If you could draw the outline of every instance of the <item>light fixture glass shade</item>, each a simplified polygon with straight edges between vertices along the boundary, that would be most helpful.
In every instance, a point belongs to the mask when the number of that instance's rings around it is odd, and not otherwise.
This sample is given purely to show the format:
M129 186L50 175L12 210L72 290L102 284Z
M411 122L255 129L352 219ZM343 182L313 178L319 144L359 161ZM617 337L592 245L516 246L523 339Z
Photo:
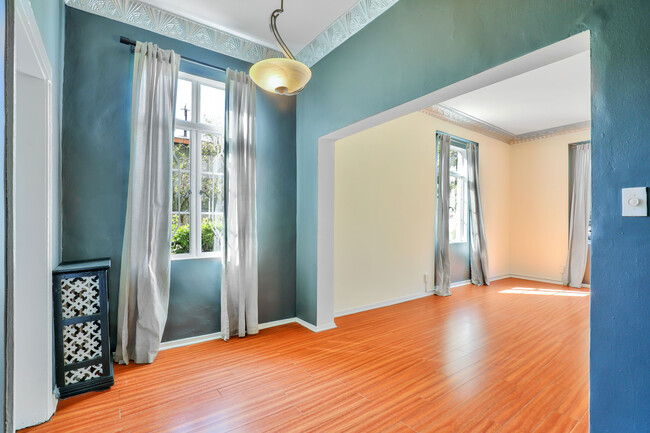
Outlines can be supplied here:
M311 72L309 68L299 61L286 58L271 58L255 63L251 68L249 74L253 81L259 86L267 91L285 95L292 95L300 92L306 85L311 77Z

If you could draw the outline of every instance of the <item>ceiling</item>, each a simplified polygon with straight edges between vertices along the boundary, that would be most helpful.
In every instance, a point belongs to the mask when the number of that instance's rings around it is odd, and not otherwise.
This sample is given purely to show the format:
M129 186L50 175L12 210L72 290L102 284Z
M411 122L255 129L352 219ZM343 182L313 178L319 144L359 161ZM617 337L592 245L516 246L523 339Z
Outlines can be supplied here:
M269 28L270 16L273 11L280 7L280 0L139 0L142 2L191 20L210 26L274 49L278 49L277 44ZM282 37L294 54L300 51L337 19L356 4L358 0L284 0L284 11L277 20L278 29Z
M504 130L514 135L519 135L590 121L591 108L590 99L590 52L586 51L557 62L542 67L446 101L441 104Z

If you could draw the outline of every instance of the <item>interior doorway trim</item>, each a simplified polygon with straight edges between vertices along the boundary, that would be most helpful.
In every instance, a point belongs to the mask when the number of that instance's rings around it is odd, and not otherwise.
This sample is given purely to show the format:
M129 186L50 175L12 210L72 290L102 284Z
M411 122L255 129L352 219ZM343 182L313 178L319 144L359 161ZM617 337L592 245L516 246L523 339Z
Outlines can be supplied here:
M334 189L335 173L334 143L341 139L405 115L424 109L470 92L562 60L590 49L590 31L585 31L566 39L495 67L463 80L388 110L359 121L319 138L318 147L318 199L317 236L317 327L331 326L334 322L334 207L335 193Z
M14 427L18 429L47 421L55 412L57 401L54 391L53 368L52 307L51 273L52 265L52 148L55 141L53 134L53 71L29 0L16 0L15 5L15 51L14 130L11 165L10 216L11 249L7 251L8 261L13 263L8 290L13 290L13 309L10 315L7 330L13 336L13 356L8 357L8 370L13 372L14 388L12 398Z

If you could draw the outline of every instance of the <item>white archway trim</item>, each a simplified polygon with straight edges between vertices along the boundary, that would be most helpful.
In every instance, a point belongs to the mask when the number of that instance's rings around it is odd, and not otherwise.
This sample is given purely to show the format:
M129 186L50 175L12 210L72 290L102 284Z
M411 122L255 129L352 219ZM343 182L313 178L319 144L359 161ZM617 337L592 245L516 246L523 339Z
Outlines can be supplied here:
M13 309L8 315L7 331L13 334L13 353L8 362L8 371L13 373L14 395L7 397L13 400L13 414L7 414L12 418L16 429L38 424L48 420L54 414L57 403L53 384L52 273L52 146L55 141L53 135L53 71L34 15L28 0L18 0L15 4L15 80L13 166L13 190L9 192L13 211L12 223L13 247L9 254L14 265L8 289L13 291Z
M562 60L590 49L590 32L586 31L513 60L388 110L357 122L321 137L318 144L318 183L317 260L317 328L334 325L334 222L335 172L334 143L338 140L405 115L421 110L473 91L558 61Z

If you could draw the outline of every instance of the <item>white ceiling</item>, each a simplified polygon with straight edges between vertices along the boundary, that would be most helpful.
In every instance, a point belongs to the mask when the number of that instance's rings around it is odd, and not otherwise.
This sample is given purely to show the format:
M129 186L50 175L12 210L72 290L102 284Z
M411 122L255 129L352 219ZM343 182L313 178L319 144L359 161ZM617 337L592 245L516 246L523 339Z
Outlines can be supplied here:
M214 27L274 49L278 47L269 27L271 13L280 7L280 0L140 0L144 3L209 26ZM358 0L284 0L284 11L277 20L278 29L282 37L294 54L301 50L338 18L356 4Z
M591 112L590 101L590 59L589 50L579 54L463 95L444 102L443 105L447 106L516 135L539 131L582 122L589 121Z

